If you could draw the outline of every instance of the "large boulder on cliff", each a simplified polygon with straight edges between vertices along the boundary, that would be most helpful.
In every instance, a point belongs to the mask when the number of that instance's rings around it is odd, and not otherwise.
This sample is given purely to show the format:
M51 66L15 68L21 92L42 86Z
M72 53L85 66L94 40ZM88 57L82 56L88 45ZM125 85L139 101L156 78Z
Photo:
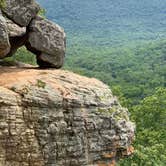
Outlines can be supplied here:
M13 38L14 37L21 37L26 34L26 27L21 27L15 23L11 20L7 18L5 18L7 26L8 33L9 37Z
M45 70L25 69L1 67L0 74L0 146L0 165L5 166L27 166L31 165L36 166L74 166L107 165L115 164L115 160L124 156L130 155L133 151L131 145L134 135L134 124L129 120L128 111L120 105L116 97L113 96L111 91L108 86L97 80L83 77L67 71L57 70Z
M2 16L1 11L0 12L0 58L2 58L6 56L6 54L8 54L10 50L9 36L8 35L7 26L5 18Z
M36 55L37 62L40 67L45 68L59 68L63 66L65 56L66 38L64 30L58 25L48 20L37 15L40 8L37 3L33 0L6 0L5 5L2 9L4 17L0 13L0 22L1 20L0 27L0 58L4 58L8 56L12 56L17 50L19 48L25 45L27 49Z
M7 26L8 35L9 37L9 41L11 46L10 51L5 57L12 56L17 50L19 48L24 45L26 41L28 36L27 32L26 27L21 27L15 23L11 20L5 17L6 22Z
M7 16L8 17L12 20L19 25L24 27L28 26L28 25L32 19L33 18L35 17L40 9L39 5L35 2L33 1L35 0L5 0L5 7L1 9Z
M34 19L32 21L29 26L29 36L27 48L31 51L34 52L33 50L35 50L35 52L39 52L37 59L38 64L42 67L53 67L58 68L62 67L65 55L65 41L66 37L63 29L58 25L48 20L38 16Z

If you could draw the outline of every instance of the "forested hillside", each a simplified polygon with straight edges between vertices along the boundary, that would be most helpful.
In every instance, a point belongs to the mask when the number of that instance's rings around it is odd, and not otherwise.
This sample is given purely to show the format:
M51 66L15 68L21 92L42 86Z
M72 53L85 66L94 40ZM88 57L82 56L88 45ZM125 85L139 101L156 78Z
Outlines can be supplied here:
M85 1L77 0L63 0L59 1L53 0L49 0L49 2L44 0L38 0L47 10L47 17L60 24L64 27L68 35L69 44L82 44L87 45L91 44L96 45L120 45L129 42L138 42L146 40L153 40L160 39L166 37L165 31L166 23L166 2L162 0L140 0L142 1L134 0L83 0Z
M136 122L137 128L135 145L135 154L130 158L119 162L120 166L166 166L166 1L162 0L102 0L63 0L59 1L55 0L38 0L43 6L47 10L46 15L49 19L55 21L64 27L67 33L67 51L65 68L90 77L96 77L109 85L112 89L114 94L118 96L124 106L128 107L131 114L132 120ZM26 54L28 53L23 49L15 55L15 59L22 59L22 53ZM35 63L33 56L28 54L26 62Z

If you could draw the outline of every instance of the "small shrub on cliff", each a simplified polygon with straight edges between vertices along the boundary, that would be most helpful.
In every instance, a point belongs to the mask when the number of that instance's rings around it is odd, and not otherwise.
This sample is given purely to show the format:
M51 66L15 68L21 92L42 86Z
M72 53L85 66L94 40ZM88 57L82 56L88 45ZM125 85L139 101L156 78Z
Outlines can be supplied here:
M27 50L25 47L22 47L19 49L18 50L15 54L14 56L7 58L4 60L11 61L16 61L14 60L29 64L34 65L36 65L36 59L35 55L28 51Z
M137 126L136 138L135 147L135 153L133 157L129 159L126 159L120 162L120 166L130 166L128 165L137 166L165 166L166 164L166 111L166 89L164 88L158 88L154 94L150 96L145 98L140 104L134 107L133 106L133 110L132 114L133 118L136 122Z
M5 0L0 0L0 9L4 7L5 5Z

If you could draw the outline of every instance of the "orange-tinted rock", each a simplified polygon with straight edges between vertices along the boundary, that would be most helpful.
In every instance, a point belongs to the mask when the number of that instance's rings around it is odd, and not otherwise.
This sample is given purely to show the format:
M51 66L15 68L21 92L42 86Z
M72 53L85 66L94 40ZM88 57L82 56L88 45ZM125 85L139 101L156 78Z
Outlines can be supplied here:
M114 97L108 86L93 78L84 77L67 71L59 70L42 70L30 68L1 67L0 72L0 165L5 166L31 166L65 166L88 166L92 165L107 166L114 166L117 159L125 155L130 155L133 151L131 146L134 133L134 124L129 119L127 110L120 105L116 97Z

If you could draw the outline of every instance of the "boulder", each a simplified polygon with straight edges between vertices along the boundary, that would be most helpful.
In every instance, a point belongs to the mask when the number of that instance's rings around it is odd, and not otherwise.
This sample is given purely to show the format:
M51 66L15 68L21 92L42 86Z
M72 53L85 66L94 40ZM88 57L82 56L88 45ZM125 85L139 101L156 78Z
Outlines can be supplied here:
M7 26L8 36L9 36L9 40L11 47L9 52L8 55L7 53L5 57L12 56L17 50L19 48L24 45L27 39L26 27L21 27L15 23L11 20L5 17L6 22Z
M53 67L58 68L62 67L65 55L65 43L66 37L63 29L58 25L48 20L38 16L34 19L32 21L29 26L29 36L28 43L29 43L27 48L30 50L34 49L41 52L41 54L37 56L37 60L38 64L42 67Z
M84 77L67 71L59 70L43 70L28 68L24 69L12 67L1 67L0 74L0 115L1 119L0 124L0 166L79 166L114 165L117 160L122 157L131 155L133 152L132 143L134 136L135 125L129 119L128 110L122 107L119 103L117 99L112 93L108 86L93 78Z
M12 56L17 50L19 48L25 45L27 49L36 55L38 65L42 68L62 68L65 56L66 39L64 30L58 25L48 20L37 15L40 8L37 3L33 0L6 0L6 4L2 9L4 17L0 15L0 59L4 58L8 56Z
M13 22L13 21L7 18L5 18L6 20L8 33L9 35L9 37L20 37L26 34L26 27L21 27Z
M0 11L0 58L3 58L9 53L10 49L9 37L8 34L6 21L4 17L2 15Z
M50 55L45 53L41 53L38 57L37 55L37 64L41 67L45 68L49 67L52 68L56 68L58 69L62 67L64 62L64 53L63 55L59 54L56 54L56 56L54 55Z
M39 5L35 2L33 1L35 0L5 0L5 4L6 3L4 8L2 8L2 10L7 16L8 17L12 20L17 24L24 27L28 25L32 19L33 18L35 17L40 9Z

